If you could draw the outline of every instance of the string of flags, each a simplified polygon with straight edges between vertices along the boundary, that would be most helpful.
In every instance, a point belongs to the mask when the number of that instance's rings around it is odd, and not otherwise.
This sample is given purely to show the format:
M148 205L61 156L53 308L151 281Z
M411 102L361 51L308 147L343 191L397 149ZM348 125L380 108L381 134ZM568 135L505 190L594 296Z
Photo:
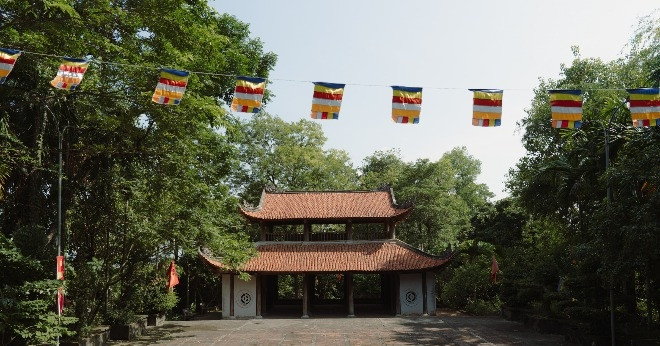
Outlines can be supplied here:
M583 99L581 90L549 90L552 122L552 128L569 129L581 128L582 123L582 107ZM629 94L630 111L634 127L660 126L660 88L639 88L637 89L626 89ZM473 92L473 106L472 125L480 127L501 127L503 93L502 89L467 89ZM314 86L310 118L321 120L338 120L344 92L346 84L319 82L313 82ZM406 124L419 124L422 104L422 87L392 86L392 119L395 123ZM234 112L256 113L260 111L267 79L258 77L237 76L234 96L230 107ZM162 68L152 99L154 103L166 105L179 105L187 87L190 72ZM64 57L56 75L50 83L54 88L71 91L77 90L89 65L89 60ZM0 84L4 84L22 52L14 49L0 48Z

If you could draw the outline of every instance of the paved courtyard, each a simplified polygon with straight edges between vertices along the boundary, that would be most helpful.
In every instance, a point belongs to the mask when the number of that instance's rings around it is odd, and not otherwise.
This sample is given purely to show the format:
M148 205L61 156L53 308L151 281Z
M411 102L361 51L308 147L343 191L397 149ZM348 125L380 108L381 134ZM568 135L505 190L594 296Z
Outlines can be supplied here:
M144 335L132 342L112 342L111 345L187 345L191 344L204 345L444 345L568 345L560 335L541 334L524 328L522 324L505 320L498 317L477 317L449 312L440 312L438 316L418 317L322 318L301 319L297 318L270 318L243 320L215 319L184 321L169 321L158 327L150 327Z

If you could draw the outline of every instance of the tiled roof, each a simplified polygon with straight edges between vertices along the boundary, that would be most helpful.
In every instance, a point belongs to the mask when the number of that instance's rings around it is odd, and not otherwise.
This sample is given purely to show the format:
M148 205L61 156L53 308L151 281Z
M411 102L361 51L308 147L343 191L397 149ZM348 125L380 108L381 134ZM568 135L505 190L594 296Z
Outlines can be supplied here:
M442 257L429 255L398 240L383 240L381 241L347 241L325 242L260 242L255 244L258 255L243 265L240 270L251 273L315 273L366 272L409 271L437 269L450 260L449 256ZM200 252L201 257L219 272L227 272L232 271L220 261Z
M254 222L265 221L310 220L359 219L401 219L406 217L413 208L402 208L395 203L390 189L383 191L331 191L309 192L264 192L258 207L252 209L245 207L241 207L241 212L249 219Z

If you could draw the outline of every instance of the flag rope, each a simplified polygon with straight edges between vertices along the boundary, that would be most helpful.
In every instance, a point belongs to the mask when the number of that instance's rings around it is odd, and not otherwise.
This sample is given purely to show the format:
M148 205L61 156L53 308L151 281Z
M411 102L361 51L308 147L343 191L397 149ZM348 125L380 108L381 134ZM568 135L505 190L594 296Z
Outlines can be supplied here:
M150 70L160 70L160 67L105 61L94 58L88 60L93 63L129 67ZM192 74L213 76L230 77L237 77L241 75L237 74L233 74L202 71L187 71ZM313 83L316 81L292 79L280 78L270 78L254 76L257 77L266 79L266 84L270 81L301 83ZM368 87L391 87L391 85L382 84L360 83L343 83L346 85ZM443 90L466 90L470 88L466 87L451 87L425 86L424 89ZM28 51L21 51L21 53L56 58L67 58L66 56ZM581 89L584 91L623 91L627 89L625 86L620 88L593 88ZM533 88L499 88L500 90L511 91L533 91Z

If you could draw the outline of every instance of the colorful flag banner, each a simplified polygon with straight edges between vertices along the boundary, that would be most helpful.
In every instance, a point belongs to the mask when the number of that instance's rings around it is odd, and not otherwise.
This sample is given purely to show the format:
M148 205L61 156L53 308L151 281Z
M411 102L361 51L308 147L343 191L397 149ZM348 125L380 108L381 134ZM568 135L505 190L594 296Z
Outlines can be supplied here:
M250 113L258 113L260 109L266 82L267 79L255 77L237 76L237 79L234 97L230 108L234 111Z
M2 48L0 48L0 84L3 84L5 82L8 75L12 70L16 61L21 54L21 52L17 50Z
M54 88L74 91L80 84L89 64L89 61L84 59L64 58L59 68L56 76L50 83Z
M503 90L497 89L468 89L474 93L473 98L473 112L472 125L482 127L492 127L501 125L502 102L503 94Z
M173 287L179 283L179 280L178 275L176 271L176 268L174 260L172 260L170 266L169 265L167 276L168 274L168 281L167 288L169 289Z
M187 87L189 72L162 68L159 81L155 89L155 91L152 97L152 101L159 104L172 105L178 105L180 102Z
M312 119L338 119L344 90L345 84L328 83L320 82L314 82L314 91L313 95L311 113L310 115Z
M393 91L392 106L392 118L394 122L399 123L418 124L421 112L422 96L422 87L417 87L392 86Z
M494 255L492 256L491 267L491 279L495 284L497 281L497 274L499 271L499 265Z
M655 126L660 126L660 88L639 88L637 89L627 89L629 95L630 111L634 127Z
M56 256L56 279L59 280L64 280L65 267L64 264L64 256Z
M582 121L582 105L583 99L581 90L549 90L551 107L552 123L553 128L580 128Z

